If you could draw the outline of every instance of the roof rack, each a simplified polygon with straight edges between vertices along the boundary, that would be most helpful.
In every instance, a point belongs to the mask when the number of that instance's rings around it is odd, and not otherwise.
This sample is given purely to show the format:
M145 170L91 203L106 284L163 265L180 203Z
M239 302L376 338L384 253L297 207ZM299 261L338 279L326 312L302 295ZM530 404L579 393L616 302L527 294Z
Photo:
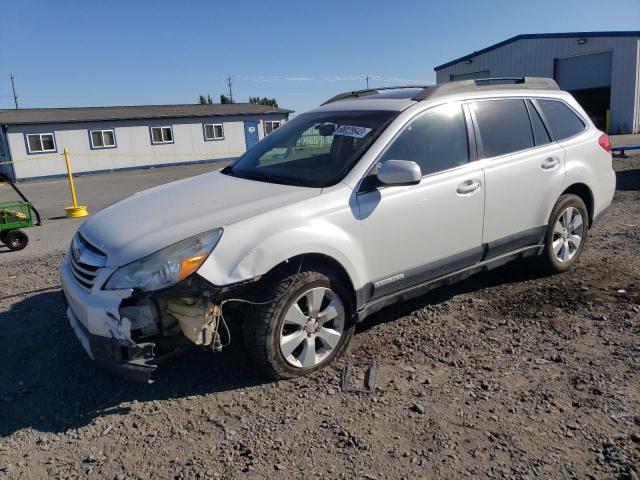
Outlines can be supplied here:
M411 99L415 101L420 101L439 96L464 92L489 90L498 88L503 89L525 89L548 90L560 90L558 84L552 78L538 77L497 77L495 78L489 78L470 80L456 81L435 85L408 85L374 88L345 92L337 95L321 104L324 105L351 98L358 98L371 95L375 95L381 91L399 89L421 89L421 92Z
M413 98L416 102L437 96L474 91L492 90L497 88L501 89L511 89L560 90L558 84L552 78L538 77L498 77L494 78L488 78L471 80L455 81L436 85L425 89Z
M364 89L341 93L329 99L320 105L324 105L338 101L343 100L350 98L357 98L370 95L374 95L382 91L400 89L425 89L430 87L427 85L403 85L399 86L394 86L374 88Z

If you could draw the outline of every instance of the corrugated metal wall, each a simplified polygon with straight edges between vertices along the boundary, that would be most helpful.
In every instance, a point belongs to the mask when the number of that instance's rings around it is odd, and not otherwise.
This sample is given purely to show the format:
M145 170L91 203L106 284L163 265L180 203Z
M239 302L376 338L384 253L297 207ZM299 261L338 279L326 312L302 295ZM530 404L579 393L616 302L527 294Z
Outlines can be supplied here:
M615 132L618 128L624 133L638 132L640 128L640 111L639 58L640 40L636 37L588 37L586 44L578 44L576 38L547 38L521 39L477 56L468 64L463 61L436 71L437 84L450 81L451 76L489 70L492 77L527 76L554 77L554 59L599 52L612 51L611 129Z

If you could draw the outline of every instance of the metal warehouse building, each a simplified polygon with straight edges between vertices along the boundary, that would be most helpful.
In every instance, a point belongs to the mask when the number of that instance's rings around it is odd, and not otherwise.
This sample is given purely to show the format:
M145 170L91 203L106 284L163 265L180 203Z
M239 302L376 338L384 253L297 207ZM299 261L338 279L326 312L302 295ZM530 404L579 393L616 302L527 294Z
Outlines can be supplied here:
M252 104L220 104L206 105L195 104L191 105L170 105L0 110L0 171L15 180L62 175L66 173L64 160L61 154L66 147L70 152L74 173L90 172L231 159L240 155L287 120L291 110Z
M586 32L519 35L470 54L435 67L437 83L459 80L498 77L540 76L554 78L563 90L571 92L592 118L598 127L612 133L638 133L640 129L640 31L613 32Z

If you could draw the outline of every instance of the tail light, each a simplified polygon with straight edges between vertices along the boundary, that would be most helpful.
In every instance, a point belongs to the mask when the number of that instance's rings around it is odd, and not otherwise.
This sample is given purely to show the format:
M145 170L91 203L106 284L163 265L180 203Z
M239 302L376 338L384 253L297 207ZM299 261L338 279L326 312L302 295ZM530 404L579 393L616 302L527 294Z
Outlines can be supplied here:
M611 153L611 143L609 138L607 134L603 134L599 137L598 142L599 140L599 145L606 151L610 153Z

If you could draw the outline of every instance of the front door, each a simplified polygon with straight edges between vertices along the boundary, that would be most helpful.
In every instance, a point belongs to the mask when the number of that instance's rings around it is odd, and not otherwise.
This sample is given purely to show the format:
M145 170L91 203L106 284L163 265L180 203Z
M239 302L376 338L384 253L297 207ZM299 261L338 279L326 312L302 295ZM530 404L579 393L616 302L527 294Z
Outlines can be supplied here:
M254 120L245 120L244 123L245 140L246 146L246 150L251 149L259 141L258 130L258 122Z
M362 192L357 195L364 248L369 261L367 277L373 280L369 293L375 298L442 276L480 261L483 251L481 242L484 210L484 174L477 162L470 161L469 146L465 117L460 104L449 104L430 109L409 122L381 156L377 165L391 159L415 161L421 167L423 178L419 184L410 186L383 186L372 191Z

